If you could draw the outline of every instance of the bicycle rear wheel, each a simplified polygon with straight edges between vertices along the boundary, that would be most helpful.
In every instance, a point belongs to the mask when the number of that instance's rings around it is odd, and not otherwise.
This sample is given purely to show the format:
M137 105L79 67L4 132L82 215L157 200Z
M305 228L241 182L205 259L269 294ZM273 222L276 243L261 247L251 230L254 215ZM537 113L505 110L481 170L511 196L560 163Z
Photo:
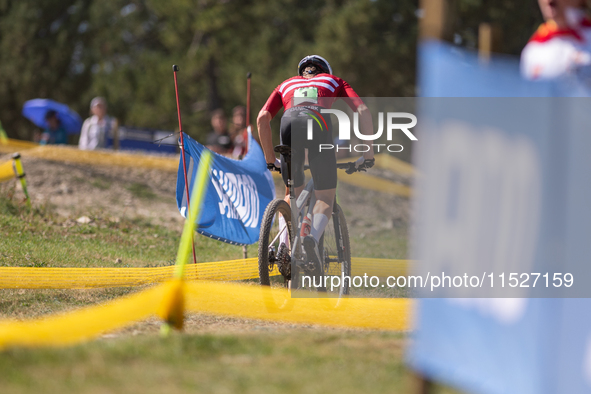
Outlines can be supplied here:
M283 277L286 287L291 277L291 247L293 240L291 217L291 210L289 204L283 200L275 199L267 207L263 216L259 239L258 258L259 274L260 284L270 286L270 274L276 265Z
M323 235L320 240L319 245L319 251L321 255L324 272L326 276L326 291L331 294L338 296L348 295L350 290L351 262L351 254L349 236L348 230L344 214L340 206L335 201L332 215ZM343 277L349 277L345 281ZM334 277L339 277L339 279L333 278Z

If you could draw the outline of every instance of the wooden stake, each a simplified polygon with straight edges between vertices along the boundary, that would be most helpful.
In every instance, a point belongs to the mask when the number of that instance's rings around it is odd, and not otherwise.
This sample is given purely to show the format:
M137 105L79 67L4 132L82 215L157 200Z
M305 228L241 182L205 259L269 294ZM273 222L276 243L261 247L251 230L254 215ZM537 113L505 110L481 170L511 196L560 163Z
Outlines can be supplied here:
M422 16L420 20L420 39L423 40L429 39L444 40L451 40L452 31L451 4L452 0L420 0L420 8L422 12Z
M501 52L501 30L498 26L488 23L481 23L479 26L479 48L478 46L480 60L486 63L490 60L492 52Z

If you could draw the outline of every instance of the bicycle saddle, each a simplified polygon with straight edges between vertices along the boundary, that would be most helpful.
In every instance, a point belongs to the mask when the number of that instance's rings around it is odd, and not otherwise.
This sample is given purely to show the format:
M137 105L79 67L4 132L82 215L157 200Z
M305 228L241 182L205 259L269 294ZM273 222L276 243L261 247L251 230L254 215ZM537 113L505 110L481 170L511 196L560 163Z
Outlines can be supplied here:
M289 157L291 156L291 147L287 145L278 145L274 147L274 151L284 156Z

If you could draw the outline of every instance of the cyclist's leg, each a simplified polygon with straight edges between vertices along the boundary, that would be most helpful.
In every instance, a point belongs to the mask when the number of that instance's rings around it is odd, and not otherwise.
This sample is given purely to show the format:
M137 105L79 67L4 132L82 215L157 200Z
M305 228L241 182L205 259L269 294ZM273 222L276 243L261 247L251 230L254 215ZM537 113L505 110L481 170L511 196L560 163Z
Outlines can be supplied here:
M314 182L316 202L313 211L312 230L311 232L317 243L322 235L332 213L336 192L337 176L336 157L333 151L319 151L320 144L326 144L331 143L332 139L330 117L327 121L328 130L317 134L320 137L314 139L314 143L309 146L308 157L311 171Z
M294 193L296 198L303 189L304 187L304 161L301 152L292 151L291 158L291 173L289 172L286 159L282 154L281 161L281 169L282 177L286 186L284 200L290 205L290 198L288 185L288 181L291 177L294 187ZM280 134L280 144L292 147L292 123L296 118L292 116L294 113L286 113L281 117ZM281 216L280 221L280 231L287 226ZM282 233L281 242L287 243L282 239L287 237L287 230Z
M282 177L286 186L288 185L288 181L291 177L295 188L300 188L304 183L304 166L303 153L301 149L292 149L291 156L291 173L289 173L286 159L282 154L281 161L281 169ZM280 134L280 143L283 145L287 145L293 148L292 141L292 129L300 126L295 122L299 120L292 111L291 113L286 113L281 117ZM300 144L296 144L296 148L298 148Z

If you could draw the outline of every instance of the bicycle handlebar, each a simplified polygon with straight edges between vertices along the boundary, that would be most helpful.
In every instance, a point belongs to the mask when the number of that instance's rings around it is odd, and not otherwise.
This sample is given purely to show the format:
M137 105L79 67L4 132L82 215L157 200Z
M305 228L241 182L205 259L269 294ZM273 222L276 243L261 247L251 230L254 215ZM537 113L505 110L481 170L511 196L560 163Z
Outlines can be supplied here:
M356 162L337 163L337 169L344 169L347 174L352 174L356 172L366 172L368 168L374 167L375 162L375 158L370 160L366 160L358 166ZM267 163L268 170L272 171L276 171L281 173L281 169L277 167L272 163ZM311 167L307 166L304 166L304 170L307 170Z
M369 168L373 167L375 163L375 159L370 159L372 160L366 160L361 164L358 167L356 162L338 163L337 164L337 168L340 169L345 169L347 174L351 174L355 172L366 172L368 168Z

